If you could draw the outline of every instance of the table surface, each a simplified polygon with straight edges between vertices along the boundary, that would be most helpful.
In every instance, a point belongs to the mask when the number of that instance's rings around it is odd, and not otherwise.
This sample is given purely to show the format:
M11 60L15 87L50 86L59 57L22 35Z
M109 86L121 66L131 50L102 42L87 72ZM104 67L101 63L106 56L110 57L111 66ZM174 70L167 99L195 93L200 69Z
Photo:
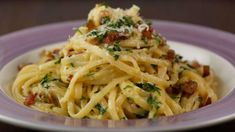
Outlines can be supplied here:
M141 15L148 18L159 20L163 20L176 21L197 24L223 30L230 32L235 33L235 1L229 0L176 0L172 1L160 0L152 1L154 0L143 0L139 1L135 0L124 1L111 0L113 1L107 1L108 4L116 7L129 8L133 3L141 7ZM52 0L48 1L44 0L20 0L22 1L14 0L4 0L0 2L0 35L2 35L22 29L31 27L50 23L66 21L82 19L86 18L89 11L95 4L100 2L96 0ZM211 131L213 130L226 131L235 129L235 120L227 122L221 124L205 128L198 129L193 131ZM34 131L27 129L7 124L0 122L0 128L5 131L12 132L17 131L21 132Z

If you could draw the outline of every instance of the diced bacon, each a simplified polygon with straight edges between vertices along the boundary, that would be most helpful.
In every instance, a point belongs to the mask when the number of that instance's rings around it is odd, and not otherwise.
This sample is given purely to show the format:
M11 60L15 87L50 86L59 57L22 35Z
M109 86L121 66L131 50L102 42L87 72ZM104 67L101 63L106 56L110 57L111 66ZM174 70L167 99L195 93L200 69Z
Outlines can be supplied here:
M193 61L191 65L195 68L197 68L201 67L201 64L197 61Z
M181 87L184 93L187 93L185 94L189 95L193 94L196 90L198 86L197 82L191 80L186 82L182 84L181 83Z
M93 21L91 20L89 20L86 25L89 31L95 28L96 27Z
M115 41L119 39L120 37L118 32L109 32L108 34L107 32L107 35L104 39L103 41L105 41L103 42L108 44Z
M148 27L150 28L145 28L142 32L143 37L144 37L148 39L152 39L153 29L152 27Z
M70 74L67 79L68 82L69 80L69 83L72 79L73 77L74 76Z
M29 106L33 105L35 102L36 94L33 94L31 93L25 98L24 105Z
M172 62L173 60L174 62L175 56L175 51L173 50L168 50L166 57L166 59Z
M166 91L168 94L172 94L176 95L180 93L181 92L181 88L179 84L175 84L175 85L167 88Z
M72 57L70 56L83 53L83 51L81 50L76 50L76 51L73 49L69 49L68 52L68 57Z
M60 49L54 49L52 52L52 54L55 58L59 57Z
M17 70L18 68L18 71L22 70L25 66L32 64L33 63L29 63L25 64L22 64L18 65Z
M201 76L206 77L210 75L210 67L208 65L204 65L203 68L203 75Z

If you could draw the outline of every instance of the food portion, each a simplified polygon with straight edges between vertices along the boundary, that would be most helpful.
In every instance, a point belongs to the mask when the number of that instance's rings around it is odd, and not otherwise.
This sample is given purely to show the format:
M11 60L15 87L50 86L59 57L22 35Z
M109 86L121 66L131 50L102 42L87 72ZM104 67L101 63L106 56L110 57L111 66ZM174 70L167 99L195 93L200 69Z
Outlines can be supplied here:
M196 61L191 62L184 59L167 45L166 39L153 29L151 22L141 18L139 14L139 7L134 5L129 9L111 8L110 6L102 4L98 4L89 12L87 23L75 29L75 34L71 37L63 48L43 51L40 56L40 60L37 63L18 66L19 72L12 86L12 93L14 97L18 102L34 109L50 113L77 118L104 119L119 120L146 118L155 118L161 116L169 116L191 111L215 102L217 101L217 97L214 91L216 84L215 77L211 68L207 65L203 65Z

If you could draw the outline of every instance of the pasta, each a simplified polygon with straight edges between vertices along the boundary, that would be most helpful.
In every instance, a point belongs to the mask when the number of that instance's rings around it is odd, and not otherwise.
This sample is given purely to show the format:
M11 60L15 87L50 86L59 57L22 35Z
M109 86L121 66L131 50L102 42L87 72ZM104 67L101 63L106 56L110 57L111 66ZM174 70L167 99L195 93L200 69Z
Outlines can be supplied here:
M115 9L107 5L98 4L89 12L87 24L75 29L75 34L71 37L63 48L58 48L48 51L43 51L40 56L40 60L36 63L19 66L20 70L14 81L12 88L12 92L13 96L18 102L34 109L54 114L67 116L75 118L106 119L114 120L144 118L155 118L159 116L169 116L191 111L212 103L217 102L217 96L215 93L216 82L214 74L212 70L209 66L200 64L196 61L191 62L184 59L168 46L164 37L163 37L153 29L150 22L142 19L139 15L139 7L134 5L129 9L124 10L119 8Z

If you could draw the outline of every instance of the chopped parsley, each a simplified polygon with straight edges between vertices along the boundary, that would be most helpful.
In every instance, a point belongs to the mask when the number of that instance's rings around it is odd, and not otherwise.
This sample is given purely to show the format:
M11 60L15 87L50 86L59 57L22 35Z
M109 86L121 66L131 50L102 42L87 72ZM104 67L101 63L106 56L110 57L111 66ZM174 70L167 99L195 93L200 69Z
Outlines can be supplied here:
M175 62L180 62L183 58L181 55L175 55Z
M115 22L112 22L111 24L111 22L106 26L114 28L119 28L123 26L125 26L130 27L135 25L134 21L132 20L130 16L123 16L123 17L119 19Z
M94 72L90 72L85 75L89 77L90 76L92 76L96 73Z
M76 32L80 32L78 33L83 34L79 28L74 28L72 29Z
M176 101L182 97L176 95L172 95L171 98Z
M160 91L161 89L153 84L145 82L146 83L136 83L135 85L144 90L148 92L156 92L154 91L158 92L159 96L160 95Z
M106 8L110 6L105 2L101 2L103 3L99 3L98 5L102 6L106 6L104 7Z
M159 35L157 36L154 37L154 38L156 42L157 45L162 43L163 40L162 39Z
M98 30L91 30L93 31L89 32L88 36L93 36L97 38L99 42L103 42L104 37L105 39L106 33L107 32L102 32Z
M40 83L42 87L46 88L47 90L50 86L48 84L48 83L50 80L49 79L49 75L47 73L42 79Z
M115 60L118 60L120 56L121 55L116 54L122 50L119 44L119 42L115 42L114 45L105 47L106 50L110 52L109 53L113 56Z
M110 17L108 16L103 17L101 18L101 22L99 23L103 24L107 24L106 23L110 22Z
M69 66L74 67L74 64L72 63L69 64L71 65Z
M124 89L131 88L133 87L130 85L126 85L124 88Z
M146 24L150 26L151 24L152 26L152 21L148 19L145 19L144 21Z
M114 60L118 60L120 56L116 54L112 57L114 57Z
M99 110L99 114L102 115L104 115L105 111L106 113L106 108L104 108L101 104L97 103L95 106L95 108Z
M148 41L146 37L142 37L144 38L140 38L142 39L140 40L144 42L144 44L148 44Z
M53 63L56 64L60 64L61 63L61 59L64 57L60 57Z
M151 64L151 66L155 69L159 66L156 64Z
M160 107L161 102L156 99L156 97L150 96L149 96L147 100L147 103L153 107L156 107L154 108L159 109Z

